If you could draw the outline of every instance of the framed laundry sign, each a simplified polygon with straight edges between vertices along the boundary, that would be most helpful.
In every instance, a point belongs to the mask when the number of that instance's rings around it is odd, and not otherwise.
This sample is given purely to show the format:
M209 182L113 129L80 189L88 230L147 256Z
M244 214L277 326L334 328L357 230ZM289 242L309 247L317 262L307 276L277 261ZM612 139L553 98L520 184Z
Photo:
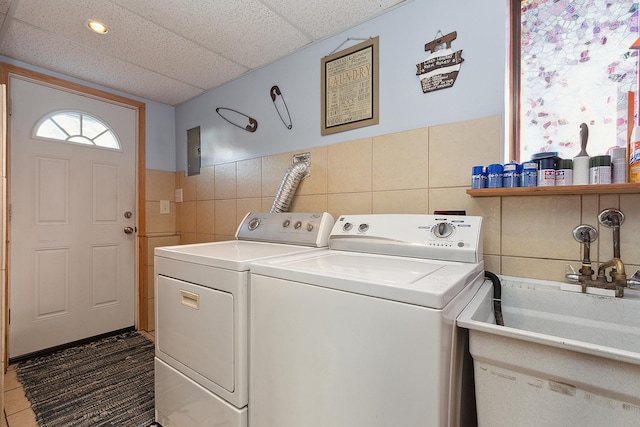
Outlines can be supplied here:
M379 102L378 37L375 37L321 59L321 134L325 135L372 125L379 123Z

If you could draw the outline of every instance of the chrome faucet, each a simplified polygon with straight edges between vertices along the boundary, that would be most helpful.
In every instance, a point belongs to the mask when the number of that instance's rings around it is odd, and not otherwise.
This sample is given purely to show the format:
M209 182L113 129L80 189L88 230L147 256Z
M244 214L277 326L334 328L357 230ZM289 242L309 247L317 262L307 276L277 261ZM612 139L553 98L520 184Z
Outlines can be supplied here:
M613 258L601 264L597 271L597 276L593 278L594 271L591 266L590 255L590 243L596 240L598 234L596 229L589 225L581 225L573 229L574 238L583 244L583 260L579 275L574 272L567 273L566 278L569 282L580 283L582 287L582 293L586 292L586 287L595 287L615 290L615 297L624 297L624 287L640 290L640 269L628 280L626 276L625 267L620 255L620 226L624 221L624 215L619 209L604 209L598 216L599 224L613 229ZM609 269L609 278L605 275Z

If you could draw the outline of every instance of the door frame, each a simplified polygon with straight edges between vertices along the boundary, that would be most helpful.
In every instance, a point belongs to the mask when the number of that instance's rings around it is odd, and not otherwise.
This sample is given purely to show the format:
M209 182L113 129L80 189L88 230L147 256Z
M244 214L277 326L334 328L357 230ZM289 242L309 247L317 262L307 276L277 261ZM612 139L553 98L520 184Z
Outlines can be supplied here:
M137 286L134 317L136 330L142 330L147 328L147 309L144 299L145 284L148 280L144 262L147 256L146 216L145 207L145 183L146 169L145 154L146 132L146 103L111 93L12 65L0 62L0 84L7 84L7 93L10 93L9 76L17 76L29 78L37 82L57 87L86 96L122 105L137 110L136 151L135 173L136 179L136 225L137 229L135 245L137 250L134 265L135 276L134 282ZM4 288L0 290L5 296L5 305L0 308L4 313L4 326L1 338L4 344L4 361L6 370L8 362L9 292L9 270L12 266L8 264L9 242L8 236L1 249L3 261L6 266L4 273ZM4 149L6 153L3 166L7 172L7 179L2 190L6 195L7 205L2 207L6 211L4 229L8 231L10 196L9 173L10 169L9 154L11 146L10 135L11 121L9 117L11 113L11 103L8 95L7 106L7 132Z

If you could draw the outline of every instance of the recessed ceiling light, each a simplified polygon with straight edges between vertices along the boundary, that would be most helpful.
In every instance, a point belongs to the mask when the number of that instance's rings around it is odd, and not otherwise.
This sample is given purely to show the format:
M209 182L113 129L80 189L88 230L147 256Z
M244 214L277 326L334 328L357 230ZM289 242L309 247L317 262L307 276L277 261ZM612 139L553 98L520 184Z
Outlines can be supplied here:
M86 24L89 29L98 34L105 34L109 31L108 30L106 26L100 22L93 20L89 20Z

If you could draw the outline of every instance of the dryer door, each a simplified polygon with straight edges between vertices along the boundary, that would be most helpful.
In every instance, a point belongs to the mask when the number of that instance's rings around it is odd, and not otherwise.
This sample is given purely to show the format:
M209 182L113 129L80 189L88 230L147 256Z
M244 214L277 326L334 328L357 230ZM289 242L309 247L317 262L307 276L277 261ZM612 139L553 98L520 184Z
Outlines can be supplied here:
M185 366L230 392L234 392L234 341L233 294L197 285L158 274L157 293L157 345L161 358L166 359L165 355ZM168 363L175 364L169 358Z

